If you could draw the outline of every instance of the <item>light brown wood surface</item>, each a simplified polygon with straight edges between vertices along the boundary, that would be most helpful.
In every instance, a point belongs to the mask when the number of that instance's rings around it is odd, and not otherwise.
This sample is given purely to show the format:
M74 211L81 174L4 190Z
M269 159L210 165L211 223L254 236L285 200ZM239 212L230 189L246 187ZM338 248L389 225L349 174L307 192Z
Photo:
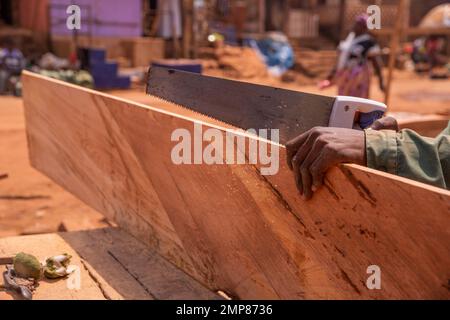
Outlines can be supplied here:
M180 270L176 268L159 255L125 232L117 228L105 228L93 230L64 233L13 237L0 239L0 255L14 255L22 251L34 255L41 261L50 256L66 253L72 255L71 264L78 267L80 271L80 288L75 288L67 282L74 284L75 273L67 279L41 281L34 294L33 299L38 300L109 300L135 299L143 300L166 299L219 299L218 295L208 290ZM0 292L0 299L21 299L16 295L4 290Z
M326 188L319 190L311 202L304 202L298 195L290 172L285 165L284 152L280 149L281 167L276 176L262 176L255 165L173 165L170 154L175 143L169 140L174 129L185 128L192 133L194 120L177 114L175 105L170 108L171 112L142 105L25 72L23 76L25 109L30 156L32 165L168 259L174 264L214 291L221 290L236 298L248 299L255 298L338 298L373 299L396 298L449 298L448 281L450 277L450 192L354 165L347 165L331 170L327 176ZM367 269L371 264L381 267L382 290L370 290L366 287ZM204 128L221 127L204 123Z
M450 116L431 115L427 116L420 116L403 120L398 121L400 129L410 129L417 132L421 135L428 137L435 137L441 133L448 125L450 120Z

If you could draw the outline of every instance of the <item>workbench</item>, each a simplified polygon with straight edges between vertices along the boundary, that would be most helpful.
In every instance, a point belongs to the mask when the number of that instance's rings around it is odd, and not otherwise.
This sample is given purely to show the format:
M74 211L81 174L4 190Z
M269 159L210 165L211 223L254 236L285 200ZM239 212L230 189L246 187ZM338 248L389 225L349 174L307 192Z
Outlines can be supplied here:
M143 300L166 299L219 299L220 297L175 267L162 257L119 228L106 228L86 231L12 237L0 239L0 256L12 256L21 251L34 255L41 261L48 257L64 253L72 255L71 264L79 267L80 285L78 289L76 278L77 272L65 279L55 280L41 280L37 289L34 294L33 299L38 300L111 300L134 299ZM20 299L17 295L0 289L0 300ZM5 266L1 266L2 272Z

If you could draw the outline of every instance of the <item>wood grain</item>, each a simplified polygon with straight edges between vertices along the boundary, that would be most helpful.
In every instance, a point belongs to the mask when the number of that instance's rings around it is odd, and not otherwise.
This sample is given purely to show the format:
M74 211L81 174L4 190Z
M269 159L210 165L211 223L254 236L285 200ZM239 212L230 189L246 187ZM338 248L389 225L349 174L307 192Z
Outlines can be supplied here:
M440 134L443 130L447 127L450 120L450 116L429 115L425 116L422 116L398 121L400 129L410 129L424 136L433 138Z
M450 192L354 165L345 165L328 172L326 186L309 202L302 201L295 188L292 176L284 163L284 153L281 149L281 168L276 176L262 176L257 165L173 165L170 155L174 143L170 139L173 130L183 128L192 133L195 119L176 114L176 107L171 107L172 112L135 103L25 72L23 76L25 109L31 164L92 207L101 212L177 266L214 291L222 290L234 298L251 299L279 298L284 299L334 298L341 299L430 298L445 299L450 297L447 285L450 278ZM366 288L367 267L376 264L382 270L382 290L370 290ZM212 127L224 129L214 124L201 122L205 128Z

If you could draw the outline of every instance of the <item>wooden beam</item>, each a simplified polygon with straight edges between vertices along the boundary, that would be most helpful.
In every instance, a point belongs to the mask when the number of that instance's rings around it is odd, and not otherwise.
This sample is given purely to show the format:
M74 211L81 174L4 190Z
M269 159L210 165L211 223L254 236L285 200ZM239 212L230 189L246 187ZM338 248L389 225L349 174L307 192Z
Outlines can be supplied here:
M193 135L194 123L202 124L204 129L216 128L225 136L225 127L217 125L204 117L192 118L193 113L177 106L156 108L128 101L27 72L23 74L25 111L31 164L82 200L108 217L189 274L214 291L220 290L233 297L248 299L257 298L356 298L360 299L409 298L448 298L447 282L450 277L450 231L449 210L450 192L355 165L346 165L330 170L325 187L318 191L312 201L306 202L299 197L291 173L285 164L284 151L280 151L280 169L276 176L261 176L255 165L174 165L171 159L172 148L171 135L175 129L184 129ZM378 265L382 272L382 290L369 290L365 284L368 277L366 270L371 265ZM261 142L247 136L247 142Z
M417 116L402 120L399 120L398 123L400 129L409 129L413 130L421 135L429 137L435 137L439 134L448 126L449 120L449 116L432 115L428 115L418 114Z
M194 7L193 0L184 0L182 3L182 10L184 19L183 20L184 24L183 31L183 58L191 58L192 56L193 33L193 23Z
M266 17L266 1L264 0L258 0L258 32L261 34L265 33L266 29L265 25Z
M443 27L433 28L429 27L425 28L421 27L411 27L403 30L403 34L409 36L416 36L437 35L450 35L450 27ZM378 30L374 30L372 31L375 35L380 36L391 36L395 33L395 29L389 28L383 29L385 28Z
M0 256L0 266L9 264L13 264L13 261L14 257L12 256Z
M339 39L338 43L341 39L344 39L346 30L345 29L345 17L347 5L347 1L345 0L340 0L339 5L339 24L338 22L339 28Z
M385 91L385 104L389 107L389 102L391 91L393 75L394 70L397 56L397 52L400 45L400 40L402 36L403 27L404 19L406 8L406 0L399 0L398 6L395 26L394 33L391 34L390 51L389 61L388 68L388 73Z

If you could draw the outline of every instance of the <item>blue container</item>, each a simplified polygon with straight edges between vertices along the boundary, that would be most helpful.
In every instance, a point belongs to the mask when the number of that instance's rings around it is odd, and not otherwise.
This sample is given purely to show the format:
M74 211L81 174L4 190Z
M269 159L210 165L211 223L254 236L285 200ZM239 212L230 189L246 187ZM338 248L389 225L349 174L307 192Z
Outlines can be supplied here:
M117 77L118 69L118 64L114 62L101 62L103 63L98 63L91 66L90 70L93 77L108 77L113 78Z
M123 89L129 89L131 85L131 81L130 77L126 76L120 76L115 79L114 80L114 88Z
M102 49L94 49L90 48L89 50L88 48L88 57L90 66L92 66L99 63L104 63L106 60L106 50Z

